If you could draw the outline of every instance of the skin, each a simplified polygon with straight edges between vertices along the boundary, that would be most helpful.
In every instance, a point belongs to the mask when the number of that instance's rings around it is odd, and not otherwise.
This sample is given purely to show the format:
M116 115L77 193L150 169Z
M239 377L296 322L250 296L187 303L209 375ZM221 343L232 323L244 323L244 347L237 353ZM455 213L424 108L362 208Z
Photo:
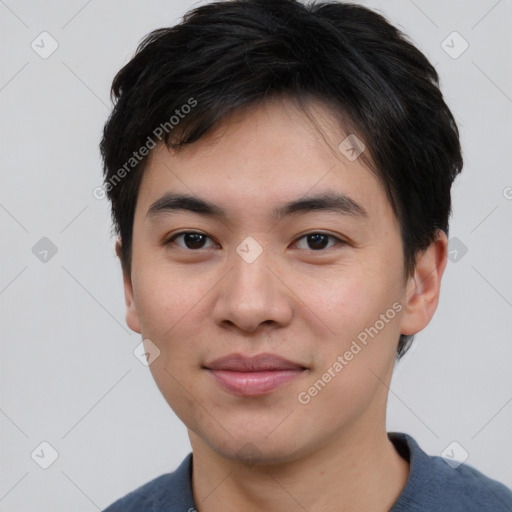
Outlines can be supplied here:
M166 401L188 428L193 454L193 493L199 512L307 510L311 512L371 510L377 512L389 510L406 484L410 466L398 454L386 434L386 404L399 334L415 334L428 324L437 306L441 279L446 263L447 238L441 231L428 249L418 255L415 273L404 278L403 248L399 227L384 190L360 158L350 162L337 148L346 135L322 103L310 103L325 140L297 105L285 99L271 99L251 110L239 111L200 140L175 154L161 145L152 150L139 191L134 220L131 272L123 272L128 326L156 345L161 353L149 367ZM271 393L256 397L236 396L222 389L203 366L209 361L235 352L247 355L275 353L308 368L301 375ZM271 218L271 209L291 200L326 191L345 193L366 210L366 217L322 210L291 215L277 222ZM396 302L402 308L306 406L297 400L299 393L307 391L350 346L360 332L373 325ZM153 216L147 214L150 206L167 192L188 193L205 199L227 210L222 220L187 211L162 212ZM236 247L250 235L264 251L250 264L238 255ZM164 243L183 230L204 233L203 248L188 248L184 236ZM317 251L305 235L318 232L330 235L324 248ZM248 462L243 456L249 452L254 458ZM121 240L116 251L121 255Z

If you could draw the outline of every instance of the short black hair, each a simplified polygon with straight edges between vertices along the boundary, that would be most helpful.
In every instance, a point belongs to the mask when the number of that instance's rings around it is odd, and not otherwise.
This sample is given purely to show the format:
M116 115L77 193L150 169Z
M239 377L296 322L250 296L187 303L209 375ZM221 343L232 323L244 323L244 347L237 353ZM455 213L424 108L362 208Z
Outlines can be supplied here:
M450 186L463 165L457 125L439 89L439 75L427 59L402 33L377 12L355 4L340 2L314 1L307 4L294 0L229 0L210 3L189 11L177 25L152 31L142 40L134 56L115 76L111 90L114 108L104 128L100 149L104 164L104 187L111 202L114 226L122 241L122 264L125 272L130 272L133 223L138 191L149 150L156 145L156 138L175 150L198 140L229 115L242 108L254 106L272 96L278 95L302 102L306 99L321 100L344 119L354 134L364 142L373 162L372 170L382 182L400 225L403 244L406 276L414 270L417 253L428 247L440 229L447 233L451 204ZM397 350L398 360L406 351L414 337L401 335Z

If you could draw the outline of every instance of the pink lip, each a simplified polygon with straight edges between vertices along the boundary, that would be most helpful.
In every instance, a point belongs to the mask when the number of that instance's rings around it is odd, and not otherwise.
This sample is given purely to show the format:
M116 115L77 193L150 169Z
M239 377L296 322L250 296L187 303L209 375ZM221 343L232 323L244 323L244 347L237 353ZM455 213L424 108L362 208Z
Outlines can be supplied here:
M305 369L302 365L290 361L278 356L270 354L261 354L252 357L248 357L237 354L232 354L207 364L205 366L221 386L226 390L237 395L250 396L264 395L273 391L301 374Z

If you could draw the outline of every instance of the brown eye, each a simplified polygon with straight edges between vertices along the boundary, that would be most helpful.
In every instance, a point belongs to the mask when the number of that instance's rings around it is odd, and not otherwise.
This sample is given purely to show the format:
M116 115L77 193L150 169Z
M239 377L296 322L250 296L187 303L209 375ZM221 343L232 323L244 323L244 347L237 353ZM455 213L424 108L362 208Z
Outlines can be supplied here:
M184 249L192 250L196 250L203 249L209 247L205 247L205 242L211 238L206 235L201 233L193 232L182 232L172 237L166 244L175 243L180 247ZM182 240L182 244L177 243L175 242L180 239Z
M343 241L332 235L324 233L310 233L300 238L299 240L306 240L306 247L297 247L303 249L308 249L314 251L320 251L326 248L329 248L337 244L335 243L328 246L330 238L331 239L338 242L338 244L343 244Z

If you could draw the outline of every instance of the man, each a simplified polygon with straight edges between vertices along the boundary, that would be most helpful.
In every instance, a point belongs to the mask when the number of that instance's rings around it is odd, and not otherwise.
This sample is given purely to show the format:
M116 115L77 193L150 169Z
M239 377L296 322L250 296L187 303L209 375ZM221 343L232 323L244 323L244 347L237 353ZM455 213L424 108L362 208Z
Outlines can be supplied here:
M341 3L302 4L293 0L236 0L208 4L187 14L182 24L148 34L134 57L117 75L111 88L117 103L104 131L101 148L105 166L105 185L119 237L116 248L123 270L128 326L142 336L153 376L168 404L187 426L193 451L174 473L163 475L111 505L106 511L332 511L512 511L512 491L466 464L454 469L441 458L428 456L410 435L386 432L386 401L394 364L406 351L414 335L428 324L437 306L446 259L451 184L463 166L457 127L438 87L438 75L427 59L381 16L363 7Z

